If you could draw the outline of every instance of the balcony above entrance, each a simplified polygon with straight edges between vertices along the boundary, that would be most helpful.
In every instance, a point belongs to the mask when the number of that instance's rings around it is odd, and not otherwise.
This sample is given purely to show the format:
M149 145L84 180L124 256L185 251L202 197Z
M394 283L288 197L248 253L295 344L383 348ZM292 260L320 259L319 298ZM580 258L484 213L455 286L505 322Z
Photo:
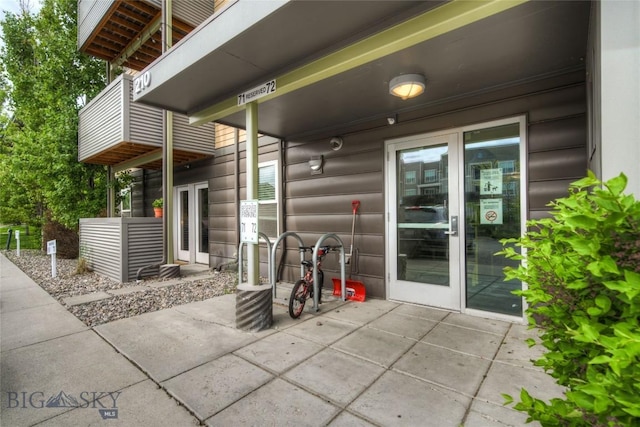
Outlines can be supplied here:
M132 76L123 73L81 110L79 114L78 150L80 162L113 166L118 170L134 167L141 167L147 169L160 169L162 165L163 127L162 126L163 114L161 109L132 102ZM199 127L190 126L185 115L173 114L174 142L174 166L213 156L214 152L215 129L213 122Z

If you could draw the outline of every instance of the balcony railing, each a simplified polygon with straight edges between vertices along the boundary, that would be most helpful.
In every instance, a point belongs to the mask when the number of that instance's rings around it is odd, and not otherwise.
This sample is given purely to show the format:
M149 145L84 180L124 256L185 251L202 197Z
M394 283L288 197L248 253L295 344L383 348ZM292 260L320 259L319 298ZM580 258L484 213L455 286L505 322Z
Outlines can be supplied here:
M79 114L78 152L79 162L116 166L125 164L129 167L141 167L158 170L161 166L161 155L163 143L163 115L161 109L132 102L133 77L127 74L122 74L81 110ZM215 128L213 123L195 127L190 125L186 116L178 114L173 114L174 150L174 164L182 164L214 155Z

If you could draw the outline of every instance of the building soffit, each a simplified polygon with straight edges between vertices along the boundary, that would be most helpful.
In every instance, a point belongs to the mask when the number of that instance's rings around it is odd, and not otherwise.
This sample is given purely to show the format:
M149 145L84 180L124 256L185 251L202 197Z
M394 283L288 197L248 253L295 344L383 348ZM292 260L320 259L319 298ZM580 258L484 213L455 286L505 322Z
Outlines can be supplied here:
M260 99L260 132L284 138L317 126L325 127L368 116L424 105L537 78L584 69L584 54L589 2L461 1L454 0L425 11L413 12L387 26L352 39L350 43L315 56L311 40L302 45L308 49L306 61L288 62L282 56L270 61L256 61L258 71L248 72L246 62L226 62L223 56L242 56L246 45L261 44L267 26L256 28L268 18L255 16L253 24L241 30L227 28L229 41L204 44L193 34L145 70L151 73L151 86L134 96L133 100L188 114L193 125L214 121L244 127L244 108L237 105L237 94L275 77L278 91ZM392 76L419 71L427 76L427 95L408 101L401 101L388 95L383 87ZM284 50L282 46L270 46L265 55ZM206 25L196 28L195 34L216 22L211 18ZM279 4L270 14L283 13ZM204 81L202 75L205 70L212 75ZM313 2L292 2L296 7ZM221 60L214 64L208 56ZM312 40L314 32L305 36ZM359 2L331 2L335 4Z
M260 104L302 88L371 62L388 55L410 47L516 6L527 0L515 0L511 1L497 0L474 2L455 0L390 28L282 75L273 77L277 80L277 91L265 96L256 101ZM212 121L217 121L237 112L244 110L244 106L238 106L237 97L233 96L211 106L189 114L190 124L199 125ZM243 89L239 87L238 94Z

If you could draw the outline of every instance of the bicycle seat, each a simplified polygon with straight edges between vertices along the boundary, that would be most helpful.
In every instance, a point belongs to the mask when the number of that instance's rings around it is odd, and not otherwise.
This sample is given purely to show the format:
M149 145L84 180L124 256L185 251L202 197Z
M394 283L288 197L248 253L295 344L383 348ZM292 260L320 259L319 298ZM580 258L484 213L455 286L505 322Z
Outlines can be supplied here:
M302 263L301 264L309 268L311 268L313 264L312 263L312 262L308 260L304 260L300 262Z

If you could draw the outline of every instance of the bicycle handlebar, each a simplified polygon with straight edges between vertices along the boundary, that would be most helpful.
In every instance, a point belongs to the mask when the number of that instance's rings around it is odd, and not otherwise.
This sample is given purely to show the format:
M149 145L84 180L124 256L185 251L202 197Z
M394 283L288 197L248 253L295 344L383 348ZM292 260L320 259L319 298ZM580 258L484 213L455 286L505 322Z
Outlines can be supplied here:
M342 246L338 245L334 246L329 245L325 245L320 247L321 250L324 250L324 252L328 252L337 250ZM301 252L305 252L310 251L308 252L313 252L315 246L299 246L299 251Z

